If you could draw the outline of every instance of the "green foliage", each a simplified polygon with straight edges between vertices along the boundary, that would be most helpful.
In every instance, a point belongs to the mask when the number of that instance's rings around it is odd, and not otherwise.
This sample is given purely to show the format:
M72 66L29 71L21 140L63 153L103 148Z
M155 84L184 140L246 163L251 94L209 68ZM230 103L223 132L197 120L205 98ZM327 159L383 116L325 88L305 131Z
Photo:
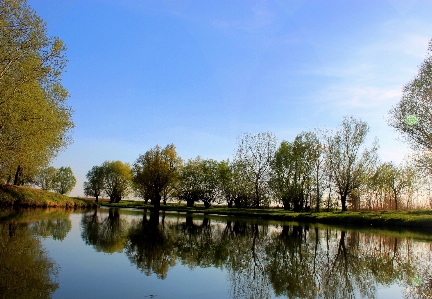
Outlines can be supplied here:
M104 184L105 188L104 190L106 194L110 198L110 202L119 202L123 197L128 195L131 191L132 183L132 169L128 163L124 163L120 161L105 161L102 165L103 170L104 174Z
M0 2L0 172L0 177L8 182L12 182L16 185L21 185L31 180L39 168L48 164L59 151L69 144L71 140L69 134L74 125L71 119L72 111L66 103L69 94L61 84L61 76L67 60L64 55L65 47L60 39L47 36L45 24L27 4L25 0L6 0Z
M428 152L432 151L432 120L430 112L432 108L432 39L429 43L428 51L426 58L420 66L418 73L413 79L404 86L401 100L389 111L389 124L402 134L403 138L415 149Z
M283 141L277 151L274 159L271 164L272 169L271 176L270 185L277 199L288 209L292 206L295 211L299 211L305 207L307 195L311 192L312 186L315 183L314 178L314 170L317 162L321 154L321 146L315 134L311 132L305 132L298 135L292 143Z
M62 194L66 194L72 191L72 190L76 184L76 179L70 167L61 167L57 170L55 178L55 184L56 182L54 189L57 193Z
M57 170L55 167L51 166L49 167L45 167L40 170L37 174L34 180L35 185L40 187L43 190L52 190L55 188L56 182L56 178Z
M57 169L51 166L49 167L45 167L40 170L35 177L33 181L35 185L41 187L42 190L52 190L60 194L66 194L72 191L76 183L76 179L70 167L61 167Z
M91 170L90 169L86 175L88 182L84 182L84 194L87 196L92 196L96 198L96 202L98 202L98 198L101 194L105 187L104 184L104 171L103 167L97 166L93 166Z
M236 185L234 181L234 170L228 159L227 161L223 160L223 161L219 162L217 168L217 177L218 187L220 191L222 197L224 197L227 203L229 208L233 207L235 201L236 195L235 191L236 189Z
M201 200L206 208L208 208L217 200L220 193L219 191L218 172L219 165L217 161L210 159L203 159L198 157L195 159L189 159L185 165L180 170L180 180L177 189L177 194L178 198L187 202L187 206L193 206L194 202Z
M367 177L372 176L377 159L377 153L378 145L376 140L371 148L363 148L363 151L361 152L369 127L367 123L352 117L345 117L339 129L332 135L327 136L326 141L326 149L327 167L332 176L337 192L340 196L343 211L347 210L346 200L348 196L352 191L360 188L365 182Z
M163 150L159 145L148 151L143 155L140 155L133 165L133 182L139 196L146 200L146 201L150 199L152 204L156 206L160 206L161 197L164 193L165 197L165 202L169 192L177 181L179 174L179 169L182 165L182 159L177 155L174 144L169 144Z
M248 185L242 185L248 188L243 193L252 195L251 202L247 201L245 203L252 207L269 206L269 188L268 184L270 176L271 169L270 165L276 150L276 137L272 134L268 132L253 134L244 134L239 140L237 149L234 160L234 164L240 181L245 181L249 183ZM250 183L251 188L248 189Z
M374 188L382 192L391 194L391 196L394 202L396 211L398 208L399 202L404 191L410 190L414 185L416 180L415 175L416 173L414 167L409 165L405 165L397 166L390 162L386 162L381 164L377 167L376 171L372 179Z

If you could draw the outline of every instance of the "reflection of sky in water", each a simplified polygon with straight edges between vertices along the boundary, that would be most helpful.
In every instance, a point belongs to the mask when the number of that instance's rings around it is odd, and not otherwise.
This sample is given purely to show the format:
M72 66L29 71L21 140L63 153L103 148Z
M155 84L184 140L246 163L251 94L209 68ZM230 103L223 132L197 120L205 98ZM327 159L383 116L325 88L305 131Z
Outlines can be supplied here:
M404 288L397 285L393 285L389 287L384 287L382 286L378 288L377 293L377 298L383 298L383 299L387 298L396 299L400 299L404 298L403 294Z
M72 229L63 241L55 241L51 238L43 239L43 244L49 252L49 256L60 266L58 278L60 287L51 298L153 298L177 298L229 298L232 286L229 280L229 272L225 266L223 270L213 267L201 268L196 266L192 271L186 263L182 265L178 257L175 266L169 268L168 273L165 279L160 279L153 273L148 277L138 269L136 264L132 264L125 252L109 254L96 251L93 246L86 246L81 236L81 214L72 214L70 218L72 222ZM385 286L377 285L376 298L389 298L394 299L403 298L406 293L406 286L401 287L397 285ZM268 226L268 233L275 234L281 231L281 226ZM202 216L194 219L193 224L198 225L202 223ZM140 216L134 216L135 221L143 218ZM121 219L127 219L127 215L121 214ZM225 223L216 223L220 227L224 227ZM270 291L271 297L275 298L274 291ZM356 298L361 298L360 294L356 293ZM212 220L211 225L215 225L216 221ZM313 227L308 231L313 233ZM180 222L185 221L183 217ZM348 246L348 239L345 244Z
M49 256L56 261L60 268L58 277L60 288L53 294L52 298L102 298L106 299L113 298L151 298L150 295L156 295L155 299L164 298L226 298L228 293L226 275L218 268L196 268L192 270L178 263L169 272L167 277L163 280L157 278L155 274L147 276L142 273L132 264L124 253L107 254L102 252L96 252L92 246L86 246L81 237L80 226L81 214L72 214L70 218L72 222L72 229L62 242L54 241L50 238L43 240L43 244L49 252Z

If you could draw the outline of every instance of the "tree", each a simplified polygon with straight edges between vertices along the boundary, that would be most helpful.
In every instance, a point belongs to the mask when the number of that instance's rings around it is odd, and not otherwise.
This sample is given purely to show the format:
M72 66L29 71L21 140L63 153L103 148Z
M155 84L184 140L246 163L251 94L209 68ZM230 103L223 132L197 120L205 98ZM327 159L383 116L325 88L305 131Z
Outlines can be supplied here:
M72 190L76 184L76 179L70 167L60 167L57 171L55 177L55 185L53 189L58 193L61 194L66 194L72 191Z
M282 203L285 209L293 207L295 211L299 211L307 207L307 197L310 195L312 187L315 183L315 167L321 154L321 146L316 136L313 132L304 132L296 136L292 143L283 141L277 151L271 164L272 170L270 183L275 195Z
M27 4L26 0L5 0L0 2L0 172L0 176L8 182L12 182L16 185L21 185L30 180L40 167L46 166L61 150L71 142L70 131L74 125L71 119L72 111L66 102L69 93L61 84L61 76L67 60L64 54L65 46L59 38L47 36L46 24Z
M365 148L361 146L364 144L369 127L366 122L350 117L345 117L339 129L333 134L327 136L326 141L327 145L326 152L326 161L328 169L330 172L336 188L336 192L339 194L343 211L347 210L346 200L348 196L353 190L357 189L363 184L365 176L371 176L377 159L377 153L378 145L376 139L371 148Z
M209 208L217 199L220 194L219 190L218 171L218 162L211 159L202 159L200 156L195 159L189 159L184 167L181 168L180 173L180 179L177 190L177 195L181 200L185 200L190 208L195 202L201 200L206 208Z
M398 204L404 191L406 191L414 186L415 180L415 171L413 167L409 165L403 165L397 166L390 162L386 162L379 165L376 170L375 179L382 184L385 190L392 194L392 198L394 202L396 211L398 208Z
M238 144L237 151L235 155L234 162L237 166L242 176L253 186L253 190L250 190L253 197L253 201L251 206L257 208L263 205L268 205L269 203L268 192L269 194L269 188L268 184L271 170L270 164L274 156L276 149L276 137L272 134L268 132L253 134L244 134Z
M430 154L432 150L432 120L431 116L432 104L432 39L429 43L428 51L426 58L420 66L418 73L415 77L403 87L403 92L401 100L389 112L389 124L402 134L403 138L411 145L413 149L425 152ZM422 160L428 163L429 168L432 166L431 159Z
M228 208L232 208L234 203L234 189L235 187L233 181L233 171L231 166L229 160L225 161L224 159L223 161L219 162L217 169L217 177L218 187L221 193L221 196L223 196L227 202Z
M148 151L143 155L140 155L133 165L133 181L136 189L139 195L146 200L151 199L151 204L158 208L160 205L162 195L178 178L178 172L182 164L181 158L177 155L174 144L169 144L163 150L159 145Z
M105 161L102 165L104 176L104 184L105 188L104 190L107 196L109 196L111 204L113 202L118 203L122 198L130 193L132 181L132 169L128 163L124 163L120 161Z
M55 167L51 166L50 167L46 167L42 168L36 176L34 180L36 185L40 187L43 190L53 190L55 186L56 182L56 176L57 170Z
M86 196L90 196L95 197L97 203L98 199L105 187L104 184L104 168L100 166L93 166L91 170L90 169L86 175L88 182L84 182L84 193Z
M202 176L201 177L201 184L203 191L203 195L200 199L203 203L206 208L209 208L213 203L217 202L220 197L221 193L219 188L218 173L219 168L219 164L216 160L210 159L206 159L201 162L200 168Z

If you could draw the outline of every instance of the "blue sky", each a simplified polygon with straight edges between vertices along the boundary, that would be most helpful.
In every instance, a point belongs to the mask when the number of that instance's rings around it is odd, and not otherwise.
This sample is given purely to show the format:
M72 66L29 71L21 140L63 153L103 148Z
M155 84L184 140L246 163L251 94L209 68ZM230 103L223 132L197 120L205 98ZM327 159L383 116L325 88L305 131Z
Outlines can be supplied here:
M428 43L432 36L432 1L323 1L220 1L216 1L68 0L29 0L29 5L47 22L48 34L60 37L67 46L68 65L62 83L71 92L69 103L75 111L73 118L76 125L73 134L74 142L52 164L57 167L71 166L79 182L71 195L83 195L82 186L88 169L107 160L118 160L131 163L155 145L175 144L178 152L185 160L199 156L221 160L232 157L236 147L236 138L243 133L273 132L280 140L291 140L302 131L317 128L336 128L345 115L360 118L370 125L369 139L379 138L381 160L399 162L408 151L408 146L396 140L398 135L386 122L387 111L400 100L403 86L413 78L425 57Z

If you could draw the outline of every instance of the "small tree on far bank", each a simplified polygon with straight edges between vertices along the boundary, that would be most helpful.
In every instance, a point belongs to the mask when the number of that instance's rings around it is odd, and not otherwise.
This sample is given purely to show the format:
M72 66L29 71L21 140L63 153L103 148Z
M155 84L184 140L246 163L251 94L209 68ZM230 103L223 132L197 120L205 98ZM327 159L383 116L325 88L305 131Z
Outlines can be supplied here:
M104 190L106 194L110 199L110 203L118 203L123 197L128 195L131 191L132 179L132 169L128 163L124 163L120 161L105 161L102 165L104 176Z
M71 167L60 167L57 171L55 177L55 184L54 189L57 193L61 194L65 194L70 193L76 184L76 179L72 171Z
M55 186L55 183L57 170L55 167L51 166L49 167L45 167L40 170L37 174L34 180L34 184L39 187L43 190L53 190Z
M97 166L93 166L91 170L90 169L86 175L87 181L88 182L84 182L84 194L87 196L95 197L95 201L98 202L98 198L102 193L104 189L105 185L104 184L104 171L103 167Z
M258 208L263 206L267 206L270 204L269 199L269 183L271 168L271 162L276 151L276 146L277 138L272 134L268 132L264 132L253 135L251 134L244 134L239 141L237 150L234 159L234 164L239 172L239 175L251 184L252 190L248 190L248 193L252 195L252 202L250 202L250 207Z
M174 144L170 144L163 149L158 145L148 151L143 155L140 155L134 164L132 169L133 173L133 181L135 189L140 197L141 197L146 201L151 200L151 204L155 207L159 207L163 195L165 200L173 185L178 179L178 172L182 165L182 159L177 155Z

